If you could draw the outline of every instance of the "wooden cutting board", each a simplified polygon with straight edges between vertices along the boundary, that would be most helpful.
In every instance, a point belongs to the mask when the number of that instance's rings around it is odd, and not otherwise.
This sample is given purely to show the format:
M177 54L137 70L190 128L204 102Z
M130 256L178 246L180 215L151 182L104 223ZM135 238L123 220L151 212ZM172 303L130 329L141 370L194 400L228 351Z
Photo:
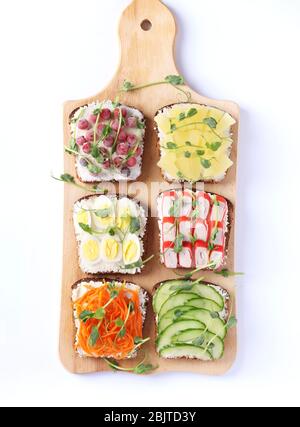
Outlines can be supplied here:
M120 22L119 31L121 46L120 64L116 74L109 85L97 95L82 100L66 102L64 106L64 144L67 145L70 138L69 125L70 114L78 107L97 100L114 99L125 78L136 84L158 81L171 74L180 74L176 66L174 57L176 29L176 24L173 16L166 6L159 0L134 0L123 13ZM109 370L105 362L100 360L79 358L75 353L73 347L75 332L73 322L71 299L71 287L74 282L87 276L80 271L78 264L77 249L72 220L72 208L75 201L87 193L69 185L65 185L64 196L64 237L60 337L60 355L63 365L72 373L86 373ZM147 125L143 163L143 173L139 180L145 183L150 191L152 182L162 182L163 178L157 164L159 157L153 119L155 113L160 107L184 100L184 95L168 84L125 93L120 98L120 102L133 106L142 111L146 117ZM149 361L160 366L155 372L176 371L186 371L216 375L225 373L232 366L236 353L236 329L230 330L225 344L225 355L220 361L204 362L193 360L163 360L156 355L154 344L155 330L153 313L149 304L144 332L144 336L151 336L151 341L144 346ZM205 185L205 190L221 194L231 201L234 208L227 267L234 272L234 221L236 201L236 172L238 124L233 129L233 148L231 156L234 163L221 183ZM127 280L132 281L151 292L154 285L160 281L175 278L174 272L165 268L157 257L148 264L140 275L126 276ZM239 108L235 103L207 98L186 87L191 94L193 101L222 109L232 115L239 122ZM159 252L159 232L156 217L149 217L148 238L145 257ZM205 276L207 280L224 286L230 293L235 307L235 287L233 278L224 278L209 271ZM74 157L64 154L64 170L75 177ZM135 196L152 209L156 204L155 197L147 199L144 191ZM125 361L123 365L133 366L137 361ZM129 188L129 192L135 193L134 185ZM122 194L125 188L118 189Z

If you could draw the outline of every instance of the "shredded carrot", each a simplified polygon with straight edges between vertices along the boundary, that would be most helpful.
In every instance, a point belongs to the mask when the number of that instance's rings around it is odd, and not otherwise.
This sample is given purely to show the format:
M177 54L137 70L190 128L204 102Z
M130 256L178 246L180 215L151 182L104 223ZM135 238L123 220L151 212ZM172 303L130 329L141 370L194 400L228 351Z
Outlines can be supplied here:
M122 359L127 357L133 350L135 346L134 337L142 337L142 314L140 308L139 291L126 288L125 283L121 286L116 286L118 294L105 308L105 317L100 321L93 318L89 319L85 322L81 321L77 334L77 342L76 347L81 349L87 354L93 357L105 357L110 356L116 359ZM86 286L88 291L73 304L78 318L83 311L87 311L95 312L109 302L111 298L108 283L104 282L104 285L96 288L89 285ZM130 313L125 325L125 332L124 336L118 336L123 326L117 326L115 321L119 318L124 322L128 316L129 304L131 301L135 307ZM93 327L97 327L99 332L99 337L94 346L91 346L89 340Z

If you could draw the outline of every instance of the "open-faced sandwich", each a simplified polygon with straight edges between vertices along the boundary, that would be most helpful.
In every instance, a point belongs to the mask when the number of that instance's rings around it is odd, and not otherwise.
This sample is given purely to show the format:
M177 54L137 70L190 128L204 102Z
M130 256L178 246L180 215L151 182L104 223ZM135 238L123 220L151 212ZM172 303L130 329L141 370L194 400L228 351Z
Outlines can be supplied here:
M160 240L161 260L167 268L202 268L219 269L224 263L226 256L226 250L228 242L229 218L229 203L224 197L202 191L183 190L169 190L160 194L158 198L158 217L160 233Z
M83 279L73 285L72 292L72 297L76 331L75 340L75 349L79 355L85 357L122 359L131 358L137 356L137 350L143 340L142 335L143 324L146 316L146 305L148 297L146 291L134 284L118 280L114 281L107 279Z
M143 114L138 110L128 106L114 103L109 101L97 102L78 108L70 118L71 134L71 141L70 148L76 156L76 168L79 179L83 182L118 181L128 181L135 180L141 175L141 169L145 128L145 123Z
M155 120L158 134L160 153L161 156L159 165L166 180L172 182L174 181L179 182L185 181L192 182L202 181L209 182L214 182L221 181L225 176L227 170L232 164L230 157L232 144L231 133L231 128L235 122L235 119L227 113L217 108L207 106L194 103L178 103L163 108L156 113Z
M73 213L73 219L76 237L78 243L79 261L81 270L86 273L126 273L133 274L141 272L142 264L142 258L144 251L143 238L145 234L146 224L147 220L145 211L138 201L124 196L106 195L92 195L80 199L74 204Z
M229 314L229 295L227 291L219 286L202 282L189 280L168 280L156 286L153 298L153 307L156 318L157 335L156 342L156 348L159 355L164 358L184 358L199 359L205 361L220 359L223 355L224 351L224 342L227 332L227 321Z

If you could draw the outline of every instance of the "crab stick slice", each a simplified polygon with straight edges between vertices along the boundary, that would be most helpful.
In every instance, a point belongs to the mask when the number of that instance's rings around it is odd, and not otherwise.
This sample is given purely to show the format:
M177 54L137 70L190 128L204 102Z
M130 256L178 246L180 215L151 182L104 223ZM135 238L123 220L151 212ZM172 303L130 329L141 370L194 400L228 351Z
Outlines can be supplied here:
M164 263L166 267L172 269L177 268L178 264L178 257L177 255L174 251L174 242L164 242L163 247L163 257Z
M162 230L162 240L165 242L169 241L174 242L176 237L176 227L175 218L165 218L163 219Z
M173 216L170 214L171 209L173 206L176 199L176 192L174 191L167 191L163 193L162 198L162 210L161 208L162 213L162 217L169 217Z
M191 220L186 218L187 217L184 217L180 219L179 224L179 233L181 233L184 237L184 241L190 242L192 237L192 224Z
M182 217L191 218L192 213L193 209L193 192L190 190L186 190L182 192L179 193L181 193L180 195L178 194L179 197L181 197L181 201L180 216Z
M210 255L209 260L210 263L214 263L216 265L215 268L216 269L220 267L223 263L224 257L224 252L223 247L217 246L211 251Z
M205 243L198 241L195 244L195 267L198 268L202 268L206 267L209 262L209 252L207 247Z
M207 223L202 220L197 219L199 220L196 221L194 233L194 237L198 240L205 242L207 242L208 238L208 227Z
M184 242L183 245L183 247L178 257L179 259L179 266L183 268L189 268L193 267L193 253L192 244L188 242Z
M220 222L224 220L228 212L228 210L227 201L221 196L217 195L213 195L211 196L213 204L210 217L211 221L216 221Z
M197 218L199 218L205 221L208 217L210 209L210 205L211 201L209 194L202 191L197 191L196 194L196 206L198 213Z

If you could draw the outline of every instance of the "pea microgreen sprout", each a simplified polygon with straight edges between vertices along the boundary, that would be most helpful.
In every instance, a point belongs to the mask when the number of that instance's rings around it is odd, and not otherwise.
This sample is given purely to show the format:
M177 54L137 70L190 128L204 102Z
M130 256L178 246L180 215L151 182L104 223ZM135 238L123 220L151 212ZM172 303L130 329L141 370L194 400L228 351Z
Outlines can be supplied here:
M142 361L137 364L136 366L127 368L120 366L118 362L114 360L113 361L106 358L102 359L114 370L116 370L126 372L132 372L138 374L144 374L152 371L158 368L158 366L155 366L150 363L145 363L146 359L146 355Z
M119 91L120 92L126 92L133 91L153 86L160 85L169 84L174 87L181 92L186 96L188 103L191 99L191 94L180 87L180 86L185 85L185 82L183 77L179 75L168 75L162 80L157 81L144 84L135 85L135 84L128 80L124 81L122 86Z
M56 177L52 175L50 176L55 180L63 182L67 184L70 184L87 192L90 192L98 194L104 194L105 190L102 189L94 186L92 187L82 186L84 185L78 184L75 180L75 178L71 175L67 173L63 173L65 174L60 175L60 177Z

